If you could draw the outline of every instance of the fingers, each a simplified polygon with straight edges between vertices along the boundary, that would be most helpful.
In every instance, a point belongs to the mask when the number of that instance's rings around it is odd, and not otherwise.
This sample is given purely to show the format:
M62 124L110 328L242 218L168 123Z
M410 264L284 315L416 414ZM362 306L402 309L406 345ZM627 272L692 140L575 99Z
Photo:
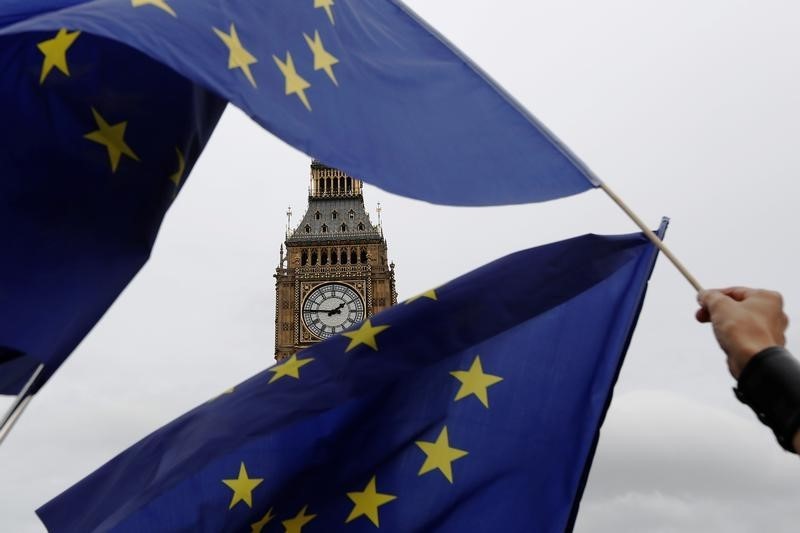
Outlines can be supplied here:
M783 307L783 296L778 292L769 290L749 288L750 287L727 287L729 288L718 289L718 291L737 301L743 301L752 298L760 298L767 300L780 307Z
M707 309L705 308L701 308L696 311L695 317L698 322L702 323L706 323L710 322L710 315Z
M733 299L720 290L707 290L698 294L698 302L708 315L712 316L720 309L733 303Z
M720 289L717 291L737 301L742 301L746 299L755 295L759 290L747 287L729 287Z

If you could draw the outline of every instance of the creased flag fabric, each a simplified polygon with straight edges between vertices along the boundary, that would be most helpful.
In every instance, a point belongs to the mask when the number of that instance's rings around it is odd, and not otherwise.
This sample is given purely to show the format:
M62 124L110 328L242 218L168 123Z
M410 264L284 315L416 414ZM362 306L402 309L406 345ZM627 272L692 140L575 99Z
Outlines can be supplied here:
M284 141L310 155L391 192L436 203L456 205L491 205L534 202L575 194L597 186L597 179L568 149L493 80L398 0L232 0L202 3L196 0L90 0L57 10L45 11L47 0L37 0L28 18L18 13L7 18L19 21L0 31L5 34L66 28L112 39L136 49L234 103ZM525 65L524 55L548 52L510 50ZM62 0L53 3L54 8L75 2Z
M39 388L81 341L147 259L164 214L180 190L227 102L126 45L76 30L60 30L0 35L0 255L0 394L16 394L40 364L45 364L33 391ZM25 1L32 8L53 4ZM3 2L0 7L9 18L9 2Z
M352 329L305 350L218 396L142 440L37 511L50 532L267 531L311 532L316 531L446 531L561 532L571 530L612 390L637 320L657 251L641 234L608 237L589 235L512 254L380 313Z

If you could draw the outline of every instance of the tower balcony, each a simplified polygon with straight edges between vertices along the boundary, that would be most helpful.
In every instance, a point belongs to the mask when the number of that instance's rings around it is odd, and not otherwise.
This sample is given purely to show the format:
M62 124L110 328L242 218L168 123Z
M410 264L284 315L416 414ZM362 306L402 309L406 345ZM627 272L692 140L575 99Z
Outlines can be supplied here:
M311 181L309 189L309 198L329 198L356 197L362 195L363 184L361 180L351 177L341 170L326 166L318 161L314 161L311 166Z
M361 191L357 192L351 189L339 190L323 190L319 191L309 186L308 191L309 198L354 198L362 195Z

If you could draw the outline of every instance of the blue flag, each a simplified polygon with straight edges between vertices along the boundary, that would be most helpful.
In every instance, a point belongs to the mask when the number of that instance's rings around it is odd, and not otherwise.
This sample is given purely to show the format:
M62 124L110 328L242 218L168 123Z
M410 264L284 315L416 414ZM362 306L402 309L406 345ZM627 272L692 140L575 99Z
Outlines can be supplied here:
M220 395L145 438L36 512L51 532L270 531L306 532L321 531L442 531L563 532L572 528L604 415L642 304L657 250L640 234L609 237L589 235L513 254L393 307L339 335L303 351Z
M295 147L329 164L392 192L436 203L456 205L488 205L536 202L578 193L598 185L590 171L555 137L486 74L398 0L228 0L224 2L200 2L196 0L23 0L4 7L7 21L14 22L0 32L7 35L33 31L78 30L122 43L143 53L237 105L268 130ZM143 76L142 82L167 93L154 76ZM62 60L69 65L70 50Z
M4 0L0 6L0 104L3 120L0 136L0 248L4 258L0 267L0 394L16 394L40 363L45 366L34 387L35 393L72 351L145 262L165 212L209 136L227 99L242 108L263 126L297 148L393 192L438 203L480 205L540 201L581 192L597 184L588 170L551 134L487 76L400 2L387 0L230 0L222 3L185 0Z
M40 364L46 365L33 390L38 389L81 341L147 259L163 217L181 187L226 105L225 101L128 46L84 32L61 30L0 35L0 203L0 380L0 394L16 394ZM28 8L46 4L25 0ZM4 24L15 18L6 10Z

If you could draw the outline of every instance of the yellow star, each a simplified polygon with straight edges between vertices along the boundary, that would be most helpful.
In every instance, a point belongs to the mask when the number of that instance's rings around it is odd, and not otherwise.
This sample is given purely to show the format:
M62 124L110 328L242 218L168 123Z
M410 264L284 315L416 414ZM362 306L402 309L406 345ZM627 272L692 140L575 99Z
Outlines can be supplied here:
M314 56L314 67L315 71L324 70L333 83L338 87L338 82L336 78L332 67L340 61L325 49L320 36L319 32L315 30L315 34L314 39L304 33L305 39Z
M125 155L136 161L140 161L138 157L128 145L124 142L124 136L127 125L127 120L114 125L109 125L99 113L92 107L92 112L98 129L83 136L84 138L105 146L107 150L110 161L112 172L116 171L122 155Z
M151 5L161 9L174 17L178 17L177 16L176 12L167 4L166 0L131 0L132 6L135 8L141 7L147 5Z
M376 487L376 477L374 475L362 492L350 492L346 494L354 503L354 507L345 522L346 524L361 516L365 516L378 528L379 524L378 508L383 505L396 499L396 496L389 494L378 493Z
M263 478L249 478L245 466L244 462L241 462L239 473L237 479L223 479L222 482L234 491L229 507L231 510L239 501L244 501L247 506L252 508L252 491L263 482Z
M348 352L354 348L362 344L365 344L377 352L378 349L376 339L377 335L390 327L391 326L385 325L372 327L371 320L368 319L360 326L358 330L342 333L342 335L351 339L349 344L345 351Z
M422 293L409 299L404 303L409 304L413 302L422 298L428 298L432 300L437 300L437 295L435 289L430 290Z
M270 508L263 518L257 522L251 524L251 533L261 533L263 529L275 516L273 513L273 508Z
M311 112L311 107L308 99L304 91L312 86L298 74L295 68L291 53L287 51L287 57L286 62L281 61L278 57L273 55L273 59L281 71L285 78L285 95L297 94L299 98L306 108Z
M44 56L40 79L40 84L43 84L48 75L54 67L66 75L70 75L66 57L67 51L81 33L80 31L70 33L65 29L61 28L54 38L37 43L37 47Z
M175 184L175 188L179 187L185 171L185 160L183 155L177 147L175 149L177 155L178 161L178 170L168 178Z
M487 409L489 406L487 388L503 380L501 377L484 373L481 364L480 357L476 356L471 366L468 371L453 371L449 373L460 381L461 385L455 397L455 401L474 394Z
M325 10L332 25L335 25L334 17L332 7L334 4L334 0L314 0L314 8L322 8Z
M244 48L240 41L233 23L230 24L230 35L216 28L212 28L216 35L222 40L229 50L228 69L240 68L253 87L256 88L256 83L250 69L250 65L258 62L258 60Z
M448 436L447 427L445 426L440 433L435 442L416 441L416 444L427 456L418 474L420 476L437 468L447 479L451 484L453 483L452 470L452 462L469 454L466 451L450 447Z
M234 386L233 387L229 389L224 391L218 395L208 400L209 403L214 401L217 400L223 396L230 394L232 394L235 390Z
M305 515L309 505L305 505L295 517L281 522L284 527L284 533L301 533L303 527L316 517L316 515Z
M299 380L299 369L315 360L314 358L310 358L299 360L297 359L296 355L292 355L289 359L269 369L270 372L274 372L274 374L268 383L272 383L285 376L288 376Z

